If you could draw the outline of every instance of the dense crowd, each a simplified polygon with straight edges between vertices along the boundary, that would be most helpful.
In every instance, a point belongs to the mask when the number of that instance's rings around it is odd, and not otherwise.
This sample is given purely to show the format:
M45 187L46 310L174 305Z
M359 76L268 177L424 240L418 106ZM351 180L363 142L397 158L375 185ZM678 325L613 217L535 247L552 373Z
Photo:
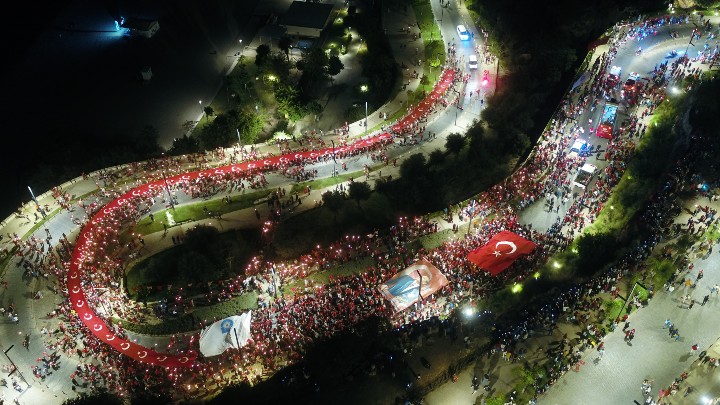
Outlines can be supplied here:
M593 122L580 122L583 113L596 107L597 101L618 90L619 83L609 82L605 74L617 50L613 48L594 61L588 81L566 97L528 161L504 183L496 185L468 203L446 209L446 219L475 222L475 228L467 237L444 242L436 249L410 249L408 242L438 229L438 224L423 217L403 218L389 230L359 236L353 234L287 262L274 262L261 257L253 258L242 277L219 283L214 303L254 289L265 297L276 292L272 274L277 274L280 285L302 282L292 295L273 300L264 297L253 315L251 343L242 350L203 360L188 370L167 370L137 363L98 341L74 315L70 303L65 301L47 316L59 319L58 328L47 332L46 352L34 367L43 378L54 366L59 352L78 357L82 363L72 375L73 386L105 387L122 395L153 389L172 389L175 394L195 395L238 382L254 382L262 372L272 372L302 359L308 348L342 332L351 331L370 317L387 318L392 328L447 317L464 302L485 298L508 283L525 279L554 253L566 248L576 234L596 218L634 153L636 138L645 133L646 119L663 99L666 81L681 81L684 76L698 73L686 57L657 67L639 108L604 151L593 149L609 163L592 188L581 194L573 192L572 177L584 159L566 151L574 139L592 132ZM593 297L598 293L615 291L617 281L640 266L664 232L672 231L676 190L692 178L689 159L677 166L668 185L642 214L649 223L658 224L653 235L607 271L552 298L534 310L526 309L520 318L497 325L497 348L513 359L523 355L519 344L537 330L552 330L562 315L587 326L590 312L602 310ZM140 304L130 301L120 286L127 258L142 246L135 240L121 245L119 234L148 213L158 200L167 201L166 190L155 188L131 199L90 226L95 245L84 253L84 283L87 300L119 336L126 336L121 326L112 323L113 316L142 323L144 315ZM112 200L141 184L184 173L187 167L208 168L213 160L233 163L268 158L252 146L183 157L170 157L128 166L124 174L136 180L113 188L114 178L102 178L98 195L77 203L82 211L76 222L85 226L107 201ZM376 287L420 258L428 258L448 279L450 284L418 305L396 315ZM74 246L64 234L53 248L49 231L46 239L11 237L28 277L44 278L56 293L68 296L62 283ZM498 277L492 277L466 260L468 253L505 228L535 242L539 248ZM175 198L181 193L194 199L268 186L263 170L255 169L244 172L231 172L172 183L167 189ZM565 339L549 352L554 359L546 369L548 378L535 382L538 395L578 362L581 350L598 346L607 331L589 326L580 345L573 350ZM301 182L317 174L305 166L365 153L383 156L389 141L351 152L335 152L305 159L291 159L269 168ZM569 202L572 195L572 202L549 230L541 232L519 222L518 212L544 198L550 212ZM329 282L318 286L307 282L307 275L370 256L374 263L362 273L349 276L331 276ZM289 141L277 143L283 154L322 149L327 146L318 134L306 134L293 150ZM413 123L396 128L396 136L423 136L423 122L439 103L453 102L445 96L433 100L433 106ZM687 223L689 232L702 232L717 219L714 212L699 208L698 219ZM198 349L195 336L175 336L167 350L174 354ZM637 38L666 20L655 20L634 27L613 46ZM52 191L59 206L74 212L70 196L58 188ZM177 304L192 306L191 297L180 297ZM95 366L91 359L100 359L104 367Z

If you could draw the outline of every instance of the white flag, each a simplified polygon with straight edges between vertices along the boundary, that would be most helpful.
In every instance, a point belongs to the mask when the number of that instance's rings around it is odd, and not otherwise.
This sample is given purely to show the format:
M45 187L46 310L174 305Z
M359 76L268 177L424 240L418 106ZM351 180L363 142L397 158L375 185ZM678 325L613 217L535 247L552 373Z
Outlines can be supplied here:
M252 310L240 316L232 316L214 323L203 330L200 336L200 352L206 357L216 356L231 348L239 349L241 347L245 346L250 338L250 327Z

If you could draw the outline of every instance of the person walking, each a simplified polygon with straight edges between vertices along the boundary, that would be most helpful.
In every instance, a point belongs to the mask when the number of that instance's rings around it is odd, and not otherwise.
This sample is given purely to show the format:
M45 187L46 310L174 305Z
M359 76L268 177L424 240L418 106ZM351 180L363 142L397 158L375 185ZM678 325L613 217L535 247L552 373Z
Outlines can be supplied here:
M697 343L691 346L690 353L692 355L696 354L698 350L699 346Z
M666 319L664 323L663 329L664 328L669 328L671 326L671 322L670 319Z
M704 306L708 301L710 297L710 294L706 294L708 295L704 296L703 300L701 305Z
M694 307L695 302L694 298L693 300L692 298L688 307L688 309L692 309L693 305Z

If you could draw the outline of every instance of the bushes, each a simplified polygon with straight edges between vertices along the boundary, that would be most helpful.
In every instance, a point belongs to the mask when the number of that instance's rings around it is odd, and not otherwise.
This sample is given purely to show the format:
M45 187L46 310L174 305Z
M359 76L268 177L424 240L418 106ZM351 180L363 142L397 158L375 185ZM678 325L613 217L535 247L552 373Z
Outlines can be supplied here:
M214 321L252 309L257 308L257 292L251 291L225 302L197 308L190 313L183 314L179 318L163 320L154 323L144 322L139 324L115 318L117 322L121 322L123 327L128 330L137 333L149 335L166 335L194 331L200 329L201 324L206 326Z
M247 260L254 252L259 242L256 231L232 231L222 234L215 228L210 226L197 226L187 232L184 244L169 249L144 260L135 265L127 274L127 289L133 297L146 286L183 285L194 283L220 280L234 274L242 273Z

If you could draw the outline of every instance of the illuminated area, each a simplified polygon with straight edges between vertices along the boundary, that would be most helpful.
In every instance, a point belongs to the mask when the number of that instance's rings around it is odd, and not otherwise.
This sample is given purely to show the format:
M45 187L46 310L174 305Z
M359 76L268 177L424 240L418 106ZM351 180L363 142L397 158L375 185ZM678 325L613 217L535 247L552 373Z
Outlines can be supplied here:
M4 399L22 403L224 403L241 398L244 403L480 403L497 404L576 403L715 403L720 396L714 370L720 366L719 274L720 202L718 79L717 8L640 1L552 5L524 0L490 3L415 0L411 2L262 0L255 2L76 3L43 5L23 35L12 34L5 83L12 127L7 132L6 217L0 224L0 290L6 322L0 325L1 367L6 373ZM610 376L618 384L596 384Z

